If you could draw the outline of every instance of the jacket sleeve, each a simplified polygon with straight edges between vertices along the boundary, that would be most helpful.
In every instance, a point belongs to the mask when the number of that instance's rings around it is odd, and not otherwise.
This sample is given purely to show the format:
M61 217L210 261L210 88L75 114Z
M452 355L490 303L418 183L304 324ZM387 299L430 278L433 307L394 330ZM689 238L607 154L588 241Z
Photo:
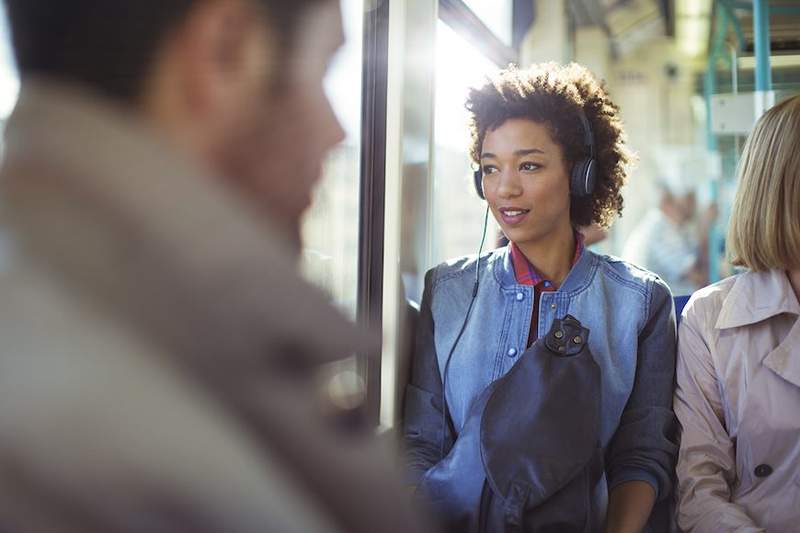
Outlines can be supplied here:
M425 274L425 287L415 334L410 383L407 385L404 412L404 436L408 473L412 484L416 485L427 470L443 459L443 451L452 445L453 438L449 418L443 411L442 383L434 340L434 325L431 307L431 299L433 291L434 269Z
M756 526L741 506L731 503L731 486L736 480L735 447L724 425L723 405L717 375L708 345L702 336L704 318L698 316L698 307L690 303L680 329L677 375L677 387L675 397L675 411L682 428L682 437L677 468L678 484L678 523L685 531L695 533L726 531L749 533L766 531Z
M653 487L659 500L663 500L671 493L674 468L678 448L676 420L672 408L675 368L676 331L672 297L668 288L660 279L656 279L651 287L647 309L647 318L638 338L637 364L633 389L607 452L607 473L610 491L621 483L635 480L647 482Z

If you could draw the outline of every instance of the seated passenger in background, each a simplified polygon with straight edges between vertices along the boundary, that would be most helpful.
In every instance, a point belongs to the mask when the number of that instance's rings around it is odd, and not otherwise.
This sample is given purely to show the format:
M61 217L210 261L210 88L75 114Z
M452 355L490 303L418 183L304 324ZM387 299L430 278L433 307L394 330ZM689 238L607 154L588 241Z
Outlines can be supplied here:
M344 136L322 89L326 66L343 39L338 0L329 0L113 0L7 0L13 41L22 79L21 99L7 127L6 163L0 179L3 222L13 244L11 266L0 277L0 530L14 532L347 532L424 532L388 455L377 448L368 431L348 432L340 419L329 416L336 399L319 393L318 368L372 344L297 275L299 220L308 205L326 152Z
M686 532L715 533L724 531L771 532L798 531L800 516L800 317L800 112L800 97L794 97L772 108L758 121L743 151L738 171L739 185L733 205L727 243L734 264L750 270L698 291L686 306L680 328L675 410L683 430L677 471L679 484L679 524Z
M405 412L405 431L410 473L421 497L431 503L451 531L498 531L522 523L521 531L537 531L545 522L556 531L600 531L642 531L656 501L669 499L676 452L674 415L671 408L675 359L675 321L670 290L656 275L619 260L596 254L585 248L577 228L595 223L607 227L622 208L621 189L629 160L618 110L599 81L579 65L559 66L553 63L503 71L487 84L472 90L467 105L472 114L472 158L481 167L475 183L510 244L482 255L455 259L427 272ZM546 351L538 341L570 314L588 331L588 351L594 372L584 365L585 382L556 379L526 386L501 403L484 402L496 383L506 392L516 369L540 364ZM591 481L569 502L557 494L564 485L552 483L557 464L571 462L572 476L589 468ZM516 480L508 492L498 485L492 463L506 461L491 450L513 448L516 463L506 465ZM576 422L587 420L575 440L560 438L562 429ZM544 432L514 441L519 424ZM532 403L551 406L532 418L523 406ZM577 455L586 443L598 455L585 463ZM567 343L583 344L583 335L567 335ZM554 361L542 371L569 367ZM567 329L557 329L552 335L561 340ZM495 424L505 424L507 432L494 432ZM547 517L536 514L547 505Z
M656 272L668 285L675 295L689 295L708 282L707 236L715 211L711 209L704 212L695 227L696 202L694 188L685 176L674 175L661 175L657 180L657 187L659 195L658 205L650 208L642 221L633 231L626 243L622 256L633 263Z

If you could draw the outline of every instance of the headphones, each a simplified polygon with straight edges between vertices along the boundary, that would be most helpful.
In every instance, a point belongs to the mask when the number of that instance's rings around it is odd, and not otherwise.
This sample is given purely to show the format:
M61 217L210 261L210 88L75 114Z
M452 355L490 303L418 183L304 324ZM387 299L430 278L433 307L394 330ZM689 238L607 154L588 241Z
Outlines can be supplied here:
M579 160L572 167L570 178L570 193L576 197L583 197L590 196L594 191L596 183L596 169L594 136L589 122L583 110L579 109L579 117L582 127L584 135L584 145L590 156ZM483 172L481 168L475 171L473 176L475 189L479 197L485 200L485 197L482 184Z

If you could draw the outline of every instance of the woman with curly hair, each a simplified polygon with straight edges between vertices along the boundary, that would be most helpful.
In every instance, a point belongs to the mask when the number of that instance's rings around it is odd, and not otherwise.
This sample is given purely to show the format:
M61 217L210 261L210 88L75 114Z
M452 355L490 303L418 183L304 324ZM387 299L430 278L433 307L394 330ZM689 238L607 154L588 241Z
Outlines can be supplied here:
M677 450L675 417L671 408L675 363L675 320L670 290L656 275L613 257L598 255L585 248L576 228L596 224L607 228L624 207L620 191L631 156L625 146L621 120L603 85L586 69L576 64L564 66L548 63L521 70L510 68L470 93L467 106L472 115L472 158L480 169L475 176L478 192L510 241L506 248L445 262L427 273L405 410L405 435L410 474L419 496L431 504L449 531L643 531L657 502L668 500Z

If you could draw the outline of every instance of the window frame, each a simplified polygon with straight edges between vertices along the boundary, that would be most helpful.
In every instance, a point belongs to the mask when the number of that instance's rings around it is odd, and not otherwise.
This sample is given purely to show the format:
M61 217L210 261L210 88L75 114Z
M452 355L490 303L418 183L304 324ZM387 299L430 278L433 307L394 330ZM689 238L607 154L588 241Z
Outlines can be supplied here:
M359 247L356 314L358 325L383 335L383 323L386 181L387 99L389 72L389 26L390 0L378 0L365 5L362 64L362 113L359 224ZM507 45L461 0L438 0L438 17L455 31L473 42L480 51L501 68L511 63L519 64L519 49ZM359 372L366 385L366 416L369 423L377 427L380 416L382 358L369 354L357 354ZM512 12L513 42L518 48L534 17L533 0L514 0Z
M456 32L472 42L484 55L500 67L519 63L519 52L506 44L471 10L463 0L439 0L439 18ZM512 19L512 28L516 27ZM516 14L516 10L511 12Z
M358 261L356 318L359 325L369 330L382 331L385 201L388 68L389 0L382 0L374 8L366 10L364 18L362 88L362 113L359 220L359 256ZM359 372L366 385L367 420L377 426L379 415L381 363L379 357L374 357L370 354L357 354Z

